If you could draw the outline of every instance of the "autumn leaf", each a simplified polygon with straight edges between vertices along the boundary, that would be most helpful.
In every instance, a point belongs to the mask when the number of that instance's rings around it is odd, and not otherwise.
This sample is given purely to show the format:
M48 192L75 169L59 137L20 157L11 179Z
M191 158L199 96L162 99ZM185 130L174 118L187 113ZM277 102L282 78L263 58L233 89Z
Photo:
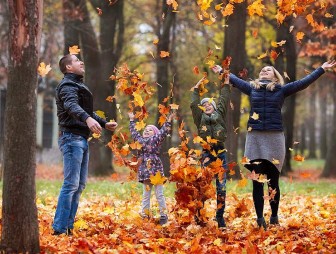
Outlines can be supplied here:
M325 13L327 14L323 15L327 18L333 18L333 15L329 13Z
M102 10L101 9L97 7L96 9L97 11L99 16L103 15L102 14Z
M135 128L138 132L139 131L145 128L146 124L145 125L144 121L138 121L137 123L136 121Z
M194 66L193 69L193 73L197 75L198 73L199 75L199 70L198 66Z
M289 81L290 79L290 78L287 73L288 72L284 72L284 77L288 79Z
M79 54L80 50L78 47L78 45L74 45L74 46L69 47L69 54L74 55Z
M50 64L46 65L44 62L41 62L38 67L38 73L41 77L45 77L49 72L51 69Z
M254 1L251 5L250 4L247 8L249 16L251 16L255 14L260 15L258 16L263 16L263 9L267 9L266 8L262 3L262 0L258 0Z
M269 52L266 52L257 57L257 59L262 59L266 57L268 53Z
M169 104L170 108L173 110L178 110L179 106L180 105L174 104Z
M273 157L272 162L274 165L279 165L280 163L280 161L276 159L275 160Z
M134 150L139 150L143 147L142 146L137 140L136 142L134 142L128 145Z
M99 110L95 111L95 113L101 118L106 119L105 113L103 111Z
M154 39L153 42L154 45L157 45L159 41L159 39Z
M115 100L116 98L115 94L114 96L108 96L106 99L106 101L111 102L113 102L114 98Z
M301 41L303 38L305 34L306 33L300 32L299 31L296 35L296 39L300 44L301 42Z
M200 143L205 141L199 136L195 136L197 137L194 137L193 142L193 143L197 144L195 143Z
M250 162L250 161L247 157L243 156L245 157L242 157L241 162L243 164L249 164Z
M247 186L248 182L246 178L241 178L243 179L239 180L237 185L239 185L237 186L243 188Z
M302 162L304 161L304 157L300 155L295 155L294 158L295 161Z
M133 92L133 94L132 94L134 97L134 101L136 105L142 107L144 104L144 102L141 96L138 92Z
M259 29L253 29L252 34L253 37L256 38L257 38L259 31Z
M167 179L167 178L163 176L164 177L162 177L160 172L158 170L155 175L156 176L151 175L150 178L150 182L154 185L163 185Z
M233 14L234 6L230 3L229 3L225 6L224 10L221 11L222 15L225 17L230 15Z
M173 8L176 12L178 5L178 4L176 0L168 0L166 1L167 5L172 5Z
M279 54L274 50L271 50L270 55L273 60L276 60Z
M166 51L160 51L160 57L163 58L171 56L170 55L170 53Z
M101 134L93 133L92 136L93 138L98 139L101 137Z
M209 60L205 63L210 66L208 67L211 68L215 66L215 61L211 60Z

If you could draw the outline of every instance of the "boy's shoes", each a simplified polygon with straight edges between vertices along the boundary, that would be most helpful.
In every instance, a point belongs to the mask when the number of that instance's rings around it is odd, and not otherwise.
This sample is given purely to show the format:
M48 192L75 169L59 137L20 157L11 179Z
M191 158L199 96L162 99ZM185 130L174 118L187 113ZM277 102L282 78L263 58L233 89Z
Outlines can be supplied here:
M168 216L166 215L161 215L159 221L159 222L161 226L167 223L168 221Z
M278 216L272 217L271 215L270 220L270 224L276 225L279 224Z
M217 217L216 215L215 220L216 220L218 224L218 228L225 228L226 226L225 220L224 220L223 216L222 216Z
M259 228L263 227L265 231L267 228L267 227L264 217L261 218L257 218L257 223L259 227Z

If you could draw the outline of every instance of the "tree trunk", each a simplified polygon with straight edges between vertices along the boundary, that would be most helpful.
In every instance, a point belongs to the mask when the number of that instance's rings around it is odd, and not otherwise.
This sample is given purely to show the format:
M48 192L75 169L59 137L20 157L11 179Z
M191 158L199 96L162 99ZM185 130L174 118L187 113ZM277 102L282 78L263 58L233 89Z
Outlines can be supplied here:
M246 28L246 21L247 11L246 13L247 4L248 3L244 2L243 3L235 5L235 10L233 14L227 18L227 25L224 29L225 36L224 43L224 53L223 57L224 59L228 56L232 56L232 63L231 61L230 71L235 74L244 69L246 62L245 36ZM238 162L238 147L239 129L237 135L234 131L235 128L239 127L240 119L240 115L241 93L238 89L232 89L231 97L231 101L234 107L234 110L229 109L227 118L228 122L227 130L228 129L226 144L226 147L228 151L227 156L227 161L229 162L233 161ZM237 165L235 169L236 173L234 177L239 179L239 166Z
M301 125L301 137L299 147L300 147L300 151L301 155L304 155L304 153L306 149L306 119Z
M314 89L311 94L311 98L309 101L309 122L308 126L309 134L309 151L308 158L311 159L315 159L317 158L316 151L316 140L315 136L316 128L316 93L314 90L316 89Z
M43 2L36 0L16 1L8 0L9 12L9 56L10 54L8 69L8 85L6 106L4 171L2 217L2 248L7 252L34 253L39 253L39 234L36 202L35 176L36 164L35 160L36 138L36 101L38 54L41 36L42 14Z
M286 40L285 49L284 55L281 54L277 59L275 66L281 74L285 71L289 75L290 81L294 81L296 78L296 64L297 58L295 46L295 39L292 33L288 33L288 29L292 23L292 17L289 17L277 30L277 36L276 41ZM286 98L284 105L283 116L283 120L285 131L286 154L282 172L283 175L287 175L288 171L292 171L291 164L291 159L292 155L289 148L293 146L293 134L295 114L295 106L296 96L295 94ZM285 81L288 82L288 80Z
M321 159L326 159L327 151L327 130L328 132L327 126L328 122L327 121L327 95L323 89L321 92L319 103L320 109L321 118L320 129L320 155Z
M336 150L336 103L334 103L334 104L333 113L332 133L330 137L329 136L329 141L327 155L325 164L324 169L321 176L324 177L336 177L336 162L335 158ZM331 92L334 102L336 101L336 91L335 87L331 88L335 91Z
M162 13L165 15L163 20L161 20L161 12L157 20L159 25L159 29L157 31L157 35L159 40L157 50L157 55L158 55L156 63L157 65L157 73L158 93L158 103L162 105L164 98L168 97L169 93L170 82L168 74L169 70L169 57L165 57L163 58L159 57L161 51L165 51L169 52L170 48L170 39L172 27L176 14L172 10L166 3L166 0L160 0L162 5ZM161 157L166 175L169 175L170 162L169 161L168 150L171 146L171 139L165 139L162 146L162 155ZM159 113L157 116L157 123L159 118Z

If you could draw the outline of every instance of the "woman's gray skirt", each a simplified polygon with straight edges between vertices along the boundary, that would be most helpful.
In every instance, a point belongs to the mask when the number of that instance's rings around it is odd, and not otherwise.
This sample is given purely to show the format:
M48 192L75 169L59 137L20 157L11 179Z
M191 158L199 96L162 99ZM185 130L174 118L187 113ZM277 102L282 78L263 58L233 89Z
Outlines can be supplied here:
M252 131L248 132L246 138L245 148L245 152L244 156L251 160L260 159L264 159L268 160L273 163L280 172L281 172L285 157L285 137L283 131L256 131Z

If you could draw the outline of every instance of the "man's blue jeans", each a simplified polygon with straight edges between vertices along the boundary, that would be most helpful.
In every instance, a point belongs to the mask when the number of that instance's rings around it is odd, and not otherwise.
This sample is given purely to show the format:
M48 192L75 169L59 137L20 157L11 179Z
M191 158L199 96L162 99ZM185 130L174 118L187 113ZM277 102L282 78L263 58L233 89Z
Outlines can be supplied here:
M53 230L63 233L67 233L67 229L73 229L74 220L78 207L80 195L85 187L88 173L89 149L88 142L84 137L63 131L62 134L59 138L58 143L60 149L63 155L63 159L64 181L60 193L53 224Z

